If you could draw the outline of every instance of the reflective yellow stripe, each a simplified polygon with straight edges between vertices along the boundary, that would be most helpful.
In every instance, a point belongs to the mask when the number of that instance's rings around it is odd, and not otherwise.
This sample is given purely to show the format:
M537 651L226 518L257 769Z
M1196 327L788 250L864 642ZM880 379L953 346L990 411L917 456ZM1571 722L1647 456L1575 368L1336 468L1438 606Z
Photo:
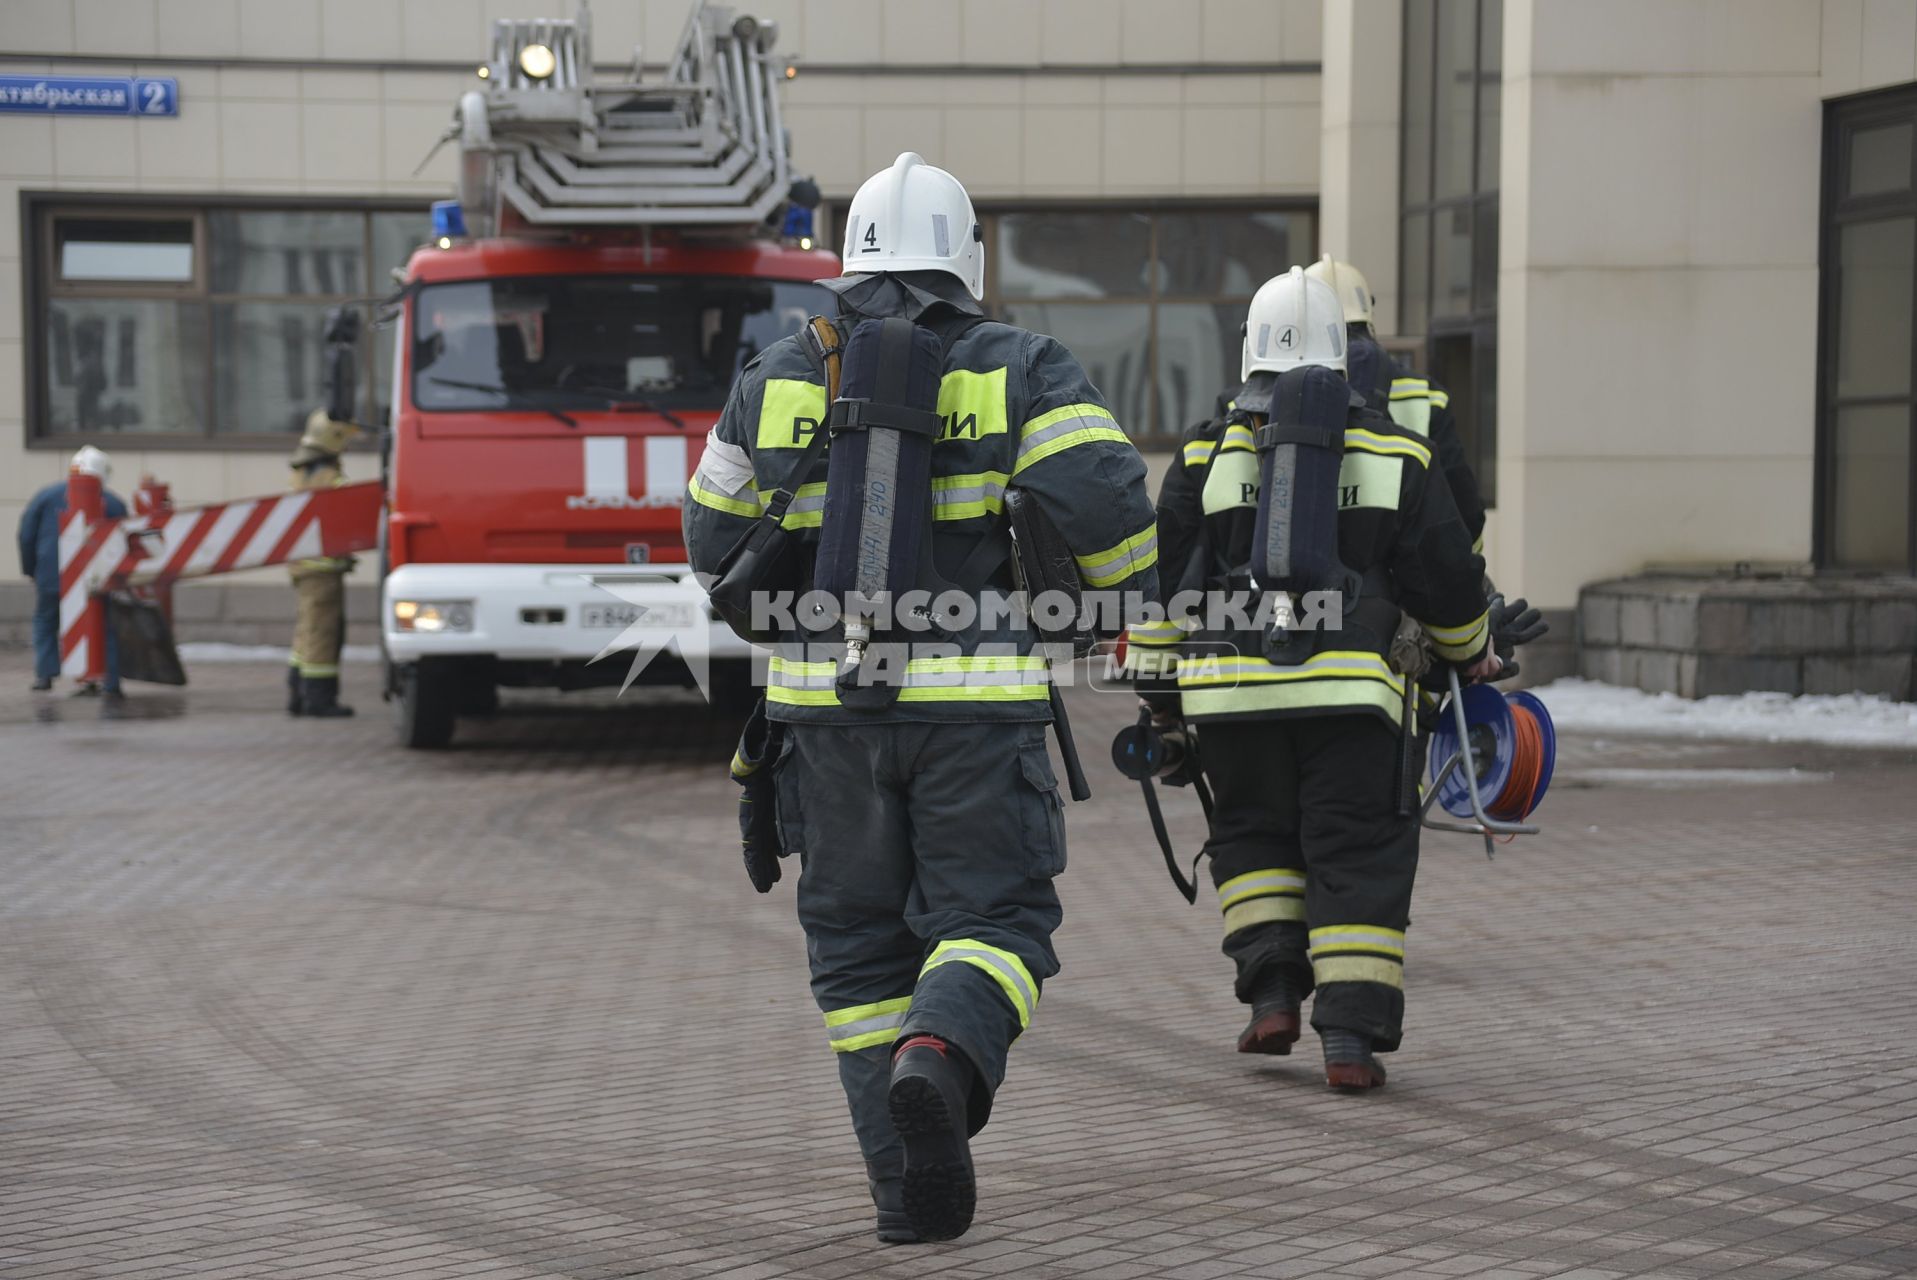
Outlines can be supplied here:
M831 689L795 689L782 686L772 685L767 687L765 694L768 703L799 706L837 706L839 701L835 691Z
M1183 463L1188 466L1202 465L1209 460L1217 445L1217 441L1207 440L1197 440L1185 443L1182 450Z
M1405 933L1400 930L1368 925L1347 924L1317 927L1311 930L1309 936L1310 955L1315 958L1321 955L1359 951L1383 954L1401 960L1404 954Z
M1333 925L1312 929L1309 934L1309 953L1317 985L1346 981L1371 982L1402 989L1405 933L1399 930L1367 925Z
M744 490L753 494L753 501L747 501L740 497L729 496L705 487L696 471L688 481L688 493L698 504L725 513L754 519L762 513L756 490Z
M963 685L906 687L900 690L899 701L907 703L920 702L989 702L1049 701L1050 682L1009 685Z
M899 702L965 702L986 703L1049 700L1049 663L1042 654L971 654L909 659L898 696ZM797 706L836 706L839 702L835 684L839 669L837 661L799 661L774 655L769 664L770 678L766 693L769 702Z
M1084 403L1065 406L1034 418L1022 426L1020 447L1014 470L1014 475L1044 459L1075 446L1100 441L1129 442L1108 410L1095 404Z
M1184 712L1191 719L1251 714L1366 708L1376 709L1396 723L1402 712L1402 695L1379 680L1334 678L1283 683L1204 688L1188 688L1181 673L1180 687ZM1193 661L1187 658L1181 662L1181 671Z
M1229 879L1219 886L1217 891L1221 908L1226 910L1239 903L1263 896L1303 896L1306 886L1306 876L1303 870L1276 868L1258 870Z
M939 942L919 973L921 980L936 968L955 961L972 965L992 978L1012 1005L1019 1018L1021 1030L1028 1027L1038 1000L1038 985L1023 962L1014 953L971 939L954 939Z
M1364 651L1328 651L1314 655L1296 666L1279 666L1259 657L1224 655L1207 658L1194 657L1187 660L1194 670L1190 677L1181 676L1180 686L1197 688L1257 684L1308 682L1321 679L1360 678L1379 681L1402 698L1403 684L1382 656Z
M1003 472L992 471L936 477L931 482L934 519L953 520L981 517L996 514L1002 510L1004 491L1010 476Z
M301 675L310 678L326 678L337 677L339 673L339 666L332 664L308 663L302 661L297 664Z
M1429 466L1431 455L1430 450L1426 445L1414 440L1381 435L1359 428L1348 428L1345 433L1345 446L1347 450L1356 449L1376 453L1402 455L1416 458L1424 465Z
M1341 982L1369 982L1398 989L1403 988L1403 966L1395 961L1373 956L1349 956L1341 955L1312 960L1315 984L1321 989L1329 984Z
M1461 662L1475 657L1483 647L1488 630L1488 611L1464 626L1451 628L1438 627L1421 621L1420 626L1430 638L1438 655L1450 661Z
M1002 367L984 373L967 370L952 370L942 377L936 410L943 421L939 440L974 440L991 435L1002 435L1007 432L1006 401L1006 369Z
M1107 587L1138 573L1156 563L1158 556L1157 530L1155 522L1144 530L1126 539L1116 546L1089 556L1074 556L1086 584L1093 587Z
M761 449L798 449L810 444L814 432L822 428L826 407L826 394L824 386L797 379L768 379L765 384L761 412L756 435L756 448Z
M1426 380L1414 377L1393 378L1389 397L1394 400L1422 397L1429 394L1429 385Z
M1255 436L1250 427L1240 423L1233 423L1227 427L1222 440L1221 451L1241 451L1256 452Z
M1166 646L1179 644L1185 638L1185 629L1175 622L1169 620L1160 622L1136 624L1127 630L1128 645Z
M1431 388L1428 393L1429 402L1436 407L1448 407L1449 398L1447 392Z
M1473 550L1474 554L1482 555L1484 547L1484 540L1481 532L1474 540L1473 545Z
M910 995L873 1003L834 1010L823 1014L831 1047L835 1052L851 1052L896 1041L913 999Z
M1306 905L1303 898L1270 896L1252 899L1224 909L1223 914L1224 934L1228 936L1250 926L1263 923L1303 923L1306 919Z

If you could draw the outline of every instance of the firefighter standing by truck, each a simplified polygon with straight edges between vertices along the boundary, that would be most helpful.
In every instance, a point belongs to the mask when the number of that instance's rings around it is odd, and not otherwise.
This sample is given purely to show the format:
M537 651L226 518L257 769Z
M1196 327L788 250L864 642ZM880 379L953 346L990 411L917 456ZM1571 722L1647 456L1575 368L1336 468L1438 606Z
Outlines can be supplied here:
M1305 633L1305 649L1274 662L1263 634L1196 618L1131 629L1128 663L1163 673L1175 663L1176 685L1147 697L1163 725L1181 717L1198 728L1203 771L1215 795L1208 844L1238 998L1253 1010L1238 1045L1241 1052L1286 1054L1299 1036L1301 1002L1316 990L1311 1022L1321 1036L1330 1086L1365 1090L1385 1083L1376 1054L1397 1049L1402 1034L1404 946L1418 851L1419 819L1402 804L1405 680L1386 658L1402 612L1420 621L1438 657L1476 678L1496 673L1481 560L1427 443L1397 427L1338 382L1331 423L1343 422L1342 456L1334 455L1335 555L1358 585L1357 599L1346 600L1336 628ZM1261 288L1248 313L1243 370L1248 381L1230 415L1189 431L1161 489L1158 518L1167 584L1221 591L1253 579L1254 533L1283 518L1261 477L1276 376L1315 366L1344 373L1346 360L1341 309L1330 287L1295 268ZM1283 499L1302 501L1288 483Z
M288 669L288 715L331 719L353 715L353 708L339 703L340 657L344 635L344 578L354 565L353 557L313 557L291 563L289 571L297 598L296 622ZM291 462L291 489L296 492L337 488L346 482L340 458L359 427L330 417L323 408L310 414Z
M1062 806L1043 734L1050 714L1050 670L1029 626L954 622L944 653L908 661L891 675L897 698L881 710L860 710L845 687L851 661L794 660L793 632L782 628L766 699L780 742L772 763L782 849L802 854L797 906L807 937L812 976L887 1242L953 1238L969 1226L976 1196L968 1141L985 1123L1012 1042L1033 1018L1043 982L1059 969L1050 937L1062 918L1052 880L1066 865ZM1011 590L1005 552L1002 514L1008 485L1031 495L1064 538L1087 585L1109 591L1155 594L1156 539L1143 462L1074 357L1054 339L981 318L985 248L970 199L956 178L908 153L863 185L847 211L839 333L901 316L934 335L941 347L930 383L938 402L928 507L933 564L952 583L982 564L991 568L965 599ZM742 373L689 485L685 540L695 569L717 572L772 501L791 500L782 519L799 535L798 561L810 566L835 503L852 500L822 483L833 455L806 448L830 431L823 356L801 335L774 344Z

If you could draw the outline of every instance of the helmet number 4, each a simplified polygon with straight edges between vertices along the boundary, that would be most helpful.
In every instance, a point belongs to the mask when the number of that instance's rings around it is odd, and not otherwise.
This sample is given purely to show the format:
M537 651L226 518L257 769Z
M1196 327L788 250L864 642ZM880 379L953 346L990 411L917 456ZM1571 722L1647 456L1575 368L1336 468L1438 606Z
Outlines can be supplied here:
M1299 339L1298 332L1295 326L1287 325L1280 328L1276 335L1276 346L1280 351L1289 352L1293 351L1298 347Z
M864 253L869 253L881 251L877 235L876 221L868 224L862 239L863 246L860 251Z

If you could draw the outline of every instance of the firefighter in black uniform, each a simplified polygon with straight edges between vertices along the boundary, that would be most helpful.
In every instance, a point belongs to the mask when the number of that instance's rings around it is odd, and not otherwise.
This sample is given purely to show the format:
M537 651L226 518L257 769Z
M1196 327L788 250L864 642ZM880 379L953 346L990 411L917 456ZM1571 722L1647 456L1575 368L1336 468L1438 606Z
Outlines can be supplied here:
M1386 1075L1375 1055L1397 1049L1402 1032L1405 937L1418 852L1419 820L1401 813L1405 680L1386 657L1402 614L1419 620L1438 657L1477 679L1496 674L1482 563L1428 444L1355 399L1348 415L1338 479L1337 556L1364 584L1338 629L1318 632L1309 656L1285 666L1268 661L1261 634L1199 614L1130 629L1128 663L1176 678L1148 699L1162 722L1179 715L1198 728L1202 766L1216 797L1207 848L1224 921L1224 951L1236 964L1236 995L1253 1010L1238 1047L1243 1052L1284 1054L1299 1039L1301 1001L1316 991L1310 1020L1322 1039L1329 1085L1358 1091L1382 1085ZM1260 484L1254 431L1263 421L1253 382L1227 417L1190 430L1160 492L1158 519L1166 591L1217 590L1246 582ZM1244 375L1282 372L1308 365L1345 369L1344 325L1332 289L1297 269L1264 285L1250 307ZM1291 331L1288 350L1267 339Z
M938 653L909 659L896 702L877 710L840 699L844 668L796 629L783 626L770 665L766 710L783 737L772 764L782 847L803 859L797 894L817 999L866 1163L882 1241L953 1238L970 1226L975 1190L967 1138L984 1125L1012 1043L1033 1019L1043 985L1059 968L1050 937L1062 918L1052 880L1066 865L1062 808L1044 737L1051 710L1049 665L1029 625L985 620L983 611ZM930 512L935 563L955 580L986 540L1000 537L1007 488L1034 498L1072 551L1079 576L1093 589L1155 597L1157 550L1144 464L1075 358L1056 340L982 318L984 247L970 200L956 178L908 153L863 185L848 208L840 325L900 316L946 341L937 405L944 424L932 446ZM806 463L812 435L827 418L829 376L798 335L773 344L743 370L690 482L683 526L691 565L716 574L780 493L791 499L780 518L811 565L832 503L858 500L828 493L830 448ZM1010 590L1011 570L1001 566L972 598Z
M1397 426L1433 444L1437 461L1473 541L1473 549L1481 553L1486 511L1474 472L1469 463L1444 387L1412 374L1377 345L1373 322L1373 298L1365 276L1352 264L1326 255L1306 269L1306 275L1330 285L1339 299L1347 328L1349 373L1355 386L1371 407L1387 414ZM1372 359L1362 359L1366 346L1372 348Z

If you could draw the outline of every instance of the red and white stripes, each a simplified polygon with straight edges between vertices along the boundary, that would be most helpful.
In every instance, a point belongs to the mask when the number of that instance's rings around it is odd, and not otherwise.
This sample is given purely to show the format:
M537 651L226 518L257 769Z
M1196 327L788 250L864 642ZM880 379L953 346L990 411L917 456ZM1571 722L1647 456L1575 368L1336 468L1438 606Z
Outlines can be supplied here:
M375 546L383 486L368 482L329 490L301 492L111 520L91 521L71 500L60 526L62 672L74 676L99 673L105 656L91 652L96 638L105 634L91 607L95 594L125 584L165 584L180 579L268 566L311 557L344 555Z

